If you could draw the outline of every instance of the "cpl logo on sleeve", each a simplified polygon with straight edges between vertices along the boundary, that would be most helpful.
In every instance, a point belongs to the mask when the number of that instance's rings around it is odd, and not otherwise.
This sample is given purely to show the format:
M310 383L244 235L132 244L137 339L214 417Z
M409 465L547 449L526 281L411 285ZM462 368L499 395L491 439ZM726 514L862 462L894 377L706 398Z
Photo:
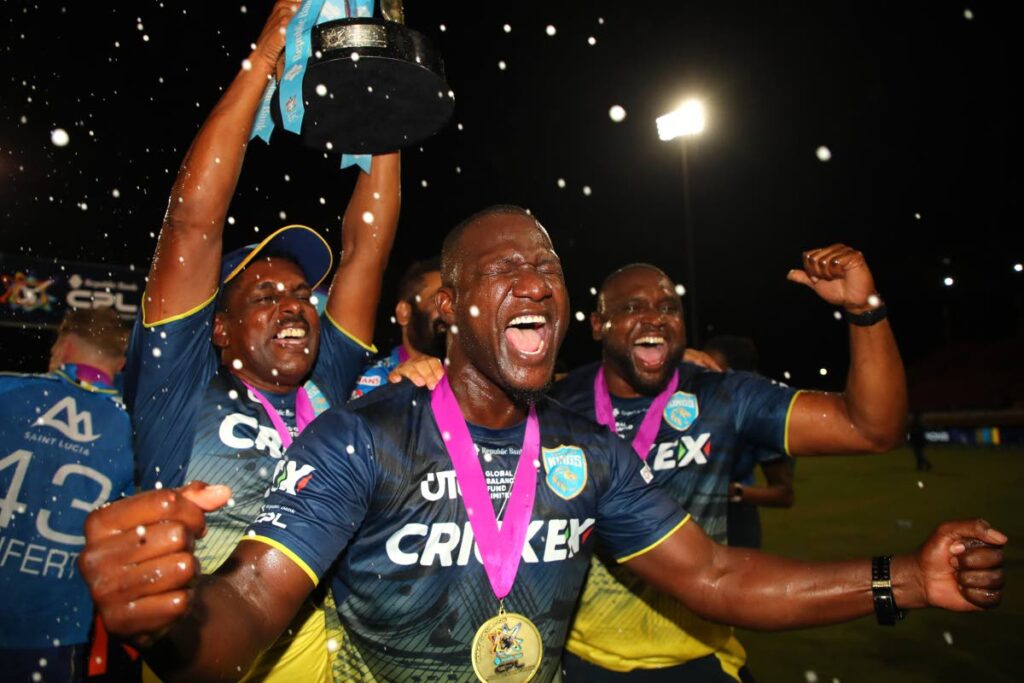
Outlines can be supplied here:
M582 448L562 445L554 449L542 448L542 458L546 473L546 481L550 489L557 495L566 500L570 500L580 494L585 486L588 474L586 458Z
M301 465L291 460L281 460L277 464L273 478L272 490L279 490L292 495L297 495L309 482L312 478L315 467L308 465Z
M669 400L663 412L664 420L672 427L678 431L685 431L695 422L699 414L699 408L697 398L694 394L678 390Z

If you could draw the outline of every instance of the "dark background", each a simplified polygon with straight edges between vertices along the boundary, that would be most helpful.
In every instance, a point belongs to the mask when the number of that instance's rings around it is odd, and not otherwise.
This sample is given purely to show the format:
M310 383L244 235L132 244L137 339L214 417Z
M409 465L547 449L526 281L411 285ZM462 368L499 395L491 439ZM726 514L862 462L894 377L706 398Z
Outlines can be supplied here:
M442 51L456 102L455 116L440 134L403 155L403 212L388 283L413 259L437 253L444 232L467 214L496 201L528 206L549 229L565 264L574 313L594 306L590 290L613 268L631 261L651 261L693 290L683 255L681 144L658 141L654 120L689 94L703 97L709 110L708 130L689 144L690 194L702 341L715 332L748 335L758 341L764 373L807 387L841 389L847 358L846 328L812 292L784 280L803 250L843 241L866 252L915 383L949 380L952 365L974 367L970 379L916 393L918 404L1003 406L1019 401L1024 322L1024 275L1012 267L1024 260L1020 216L1019 50L1012 47L1018 25L1007 3L900 2L748 3L449 3L409 1L406 23L430 36ZM270 2L165 2L4 4L0 128L0 252L147 268L176 168L196 130L246 56L266 17ZM337 243L339 221L355 176L278 128L270 145L252 143L224 238L229 248L254 241L285 222L308 223ZM1 369L41 370L50 332L0 329ZM597 357L586 324L574 321L562 357L569 366ZM387 289L376 342L384 350L396 337ZM66 147L52 145L49 132L59 126L71 135ZM616 124L607 115L612 104L624 106L628 118ZM819 144L832 150L828 163L815 157Z

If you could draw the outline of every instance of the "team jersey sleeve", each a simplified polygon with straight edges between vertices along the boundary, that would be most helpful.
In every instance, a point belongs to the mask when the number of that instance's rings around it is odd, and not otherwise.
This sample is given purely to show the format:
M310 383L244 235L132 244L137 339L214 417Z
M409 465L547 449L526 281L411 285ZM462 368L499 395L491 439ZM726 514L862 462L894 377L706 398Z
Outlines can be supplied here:
M194 434L194 424L203 390L215 373L218 362L216 351L210 340L216 303L212 296L205 304L180 316L149 324L137 319L130 338L124 375L124 394L136 435L138 474L142 488L151 488L159 480L165 485L175 486L183 483Z
M769 451L788 454L788 444L786 436L790 411L798 391L794 389L749 372L730 372L725 381L730 383L735 408L734 415L736 432L755 447Z
M376 347L366 344L352 336L339 325L325 312L321 317L321 331L319 352L313 374L314 381L328 399L332 405L340 405L349 400L358 379L369 361L376 353Z
M363 421L354 414L342 408L333 408L308 426L287 451L286 459L279 462L271 481L271 486L260 512L242 539L266 543L283 552L307 573L315 585L347 545L354 532L361 524L371 501L376 479L371 436Z
M358 379L349 400L353 400L369 393L375 389L387 384L390 371L385 365L378 363L365 368L362 374Z
M636 456L629 444L610 433L601 436L600 446L607 450L609 462L605 487L599 500L596 529L603 545L617 561L624 562L653 548L687 522L690 515L654 483L649 467Z

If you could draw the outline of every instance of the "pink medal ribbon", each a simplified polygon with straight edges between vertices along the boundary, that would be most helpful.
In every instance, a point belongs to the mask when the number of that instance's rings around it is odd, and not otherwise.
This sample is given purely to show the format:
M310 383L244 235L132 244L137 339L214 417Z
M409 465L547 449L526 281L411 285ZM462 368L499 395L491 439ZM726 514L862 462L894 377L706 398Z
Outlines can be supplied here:
M663 410L678 386L679 374L677 369L673 374L666 388L656 396L646 413L643 420L639 426L632 442L632 448L640 459L645 461L659 430ZM599 423L606 426L614 433L618 433L610 394L605 377L603 365L598 371L594 384L594 405L596 418Z
M457 401L451 389L446 375L431 393L431 408L456 473L456 477L486 573L496 597L501 600L510 592L517 573L532 513L536 489L536 465L540 446L539 426L535 408L531 405L527 419L523 444L503 521L499 527L477 451Z
M283 449L286 450L291 446L293 439L286 425L274 405L259 391L243 380L239 378L251 394L256 397L264 408L274 427L281 439ZM307 392L304 387L299 387L296 394L296 427L300 434L305 428L316 416Z

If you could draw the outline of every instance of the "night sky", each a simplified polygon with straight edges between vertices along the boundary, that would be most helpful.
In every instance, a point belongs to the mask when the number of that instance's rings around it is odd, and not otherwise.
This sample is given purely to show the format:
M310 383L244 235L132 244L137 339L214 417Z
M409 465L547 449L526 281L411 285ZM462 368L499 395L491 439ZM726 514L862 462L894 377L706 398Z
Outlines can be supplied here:
M1019 339L1024 328L1024 275L1013 268L1024 259L1020 224L1020 106L1012 104L1020 84L1016 26L1007 3L883 2L835 3L482 3L472 12L469 4L408 1L407 24L430 37L444 54L449 84L456 94L455 117L438 135L403 154L403 212L389 282L413 259L435 254L447 229L475 210L497 201L527 206L549 230L565 264L574 313L593 310L592 288L612 269L631 261L652 261L698 294L702 340L717 332L753 336L760 349L763 372L800 386L840 389L847 359L845 326L811 291L784 280L803 250L842 241L865 251L906 359L911 366L944 345ZM196 130L236 71L264 23L270 2L166 2L131 3L4 3L2 91L0 102L0 252L147 268L177 165ZM314 226L337 245L338 227L355 175L278 128L270 145L252 143L225 235L228 248L255 241L286 222ZM654 120L690 94L704 98L710 114L706 132L688 143L691 223L695 234L696 282L690 280L684 256L681 144L658 141ZM42 370L45 332L0 329L0 369ZM562 357L569 366L597 357L587 325L574 321ZM376 342L383 349L394 339L391 290L386 290ZM69 143L59 148L50 140L54 128L67 130ZM621 123L609 118L615 104L628 113ZM832 152L830 161L818 160L820 145Z

